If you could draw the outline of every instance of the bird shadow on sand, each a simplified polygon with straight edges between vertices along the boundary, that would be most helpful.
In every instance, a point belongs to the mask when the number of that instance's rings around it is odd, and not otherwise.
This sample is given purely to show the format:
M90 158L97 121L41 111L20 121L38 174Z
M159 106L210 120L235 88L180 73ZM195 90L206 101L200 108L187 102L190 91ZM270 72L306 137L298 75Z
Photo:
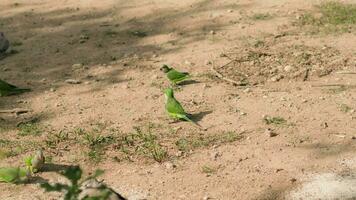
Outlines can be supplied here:
M39 176L35 176L31 177L27 183L24 184L33 184L44 183L48 182L48 179L43 178Z
M177 85L179 86L182 86L194 84L201 83L201 82L194 80L186 80L181 82Z
M0 53L0 60L2 60L6 58L14 55L19 53L19 51L15 50L11 50L11 51L3 53Z
M56 164L51 163L47 163L42 167L44 168L40 171L45 172L57 172L68 169L69 168L74 166L72 165Z
M199 122L200 121L207 115L212 113L214 111L210 110L208 111L203 111L198 113L190 114L190 119L195 122Z

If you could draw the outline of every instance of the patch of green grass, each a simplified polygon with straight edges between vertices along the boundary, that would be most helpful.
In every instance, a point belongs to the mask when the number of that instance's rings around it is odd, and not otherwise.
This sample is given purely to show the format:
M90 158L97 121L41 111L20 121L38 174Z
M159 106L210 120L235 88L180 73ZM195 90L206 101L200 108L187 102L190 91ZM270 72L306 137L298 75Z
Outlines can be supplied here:
M251 17L250 15L250 19L255 20L267 20L273 18L273 16L271 14L267 13L257 13L253 14Z
M105 35L113 37L119 34L118 32L110 29L111 30L106 30L104 33Z
M187 152L193 149L197 148L204 147L221 144L230 143L236 141L237 141L243 138L242 134L239 134L234 132L228 131L230 132L225 132L218 134L206 136L190 137L183 137L178 139L175 143L175 144L179 151Z
M201 171L206 174L211 174L209 175L216 173L217 171L218 170L214 168L207 165L203 165L205 166L202 166Z
M88 148L89 148L88 156L91 161L96 162L100 162L102 159L103 155L105 155L104 151L107 146L115 142L116 138L112 135L102 135L102 132L104 128L105 130L105 125L101 124L95 124L97 125L92 128L92 130L88 131L85 129L80 128L76 128L73 132L74 132L74 134L78 136L82 144L83 144Z
M137 31L131 31L130 34L137 37L146 37L147 36L147 32L139 30L135 30Z
M53 133L53 132L50 133L45 141L47 147L53 148L57 148L56 147L59 143L64 142L69 140L69 135L67 131L61 130L61 131Z
M287 124L287 120L283 119L285 118L279 117L270 117L268 116L263 119L266 124L271 125L269 124L280 125L285 125Z
M151 127L149 127L147 131L145 131L141 128L137 127L135 127L134 126L135 132L126 135L122 137L121 142L120 148L122 152L131 156L134 155L142 155L145 157L153 158L155 161L159 162L163 162L168 156L168 154L164 147L159 144L157 135L153 134L151 131Z
M18 135L21 136L39 136L42 132L41 128L39 126L36 122L26 122L28 123L23 123L18 126L18 131L19 129Z
M13 41L12 43L11 41L11 46L20 46L24 44L20 41Z
M11 157L16 156L23 153L28 151L31 150L40 148L41 146L38 142L30 141L31 140L23 141L15 141L3 139L0 139L0 153L3 158Z
M345 104L341 104L339 108L340 110L341 111L345 113L346 113L352 110L353 109L349 106Z
M334 94L338 94L347 90L348 88L346 86L342 85L343 86L327 89L326 91L329 93Z
M356 24L356 4L346 4L339 2L334 1L330 1L320 4L322 5L317 6L317 14L310 12L306 13L300 18L298 23L301 25L312 25L315 29L311 31L314 33L323 32L327 33L344 32L350 31L350 26Z

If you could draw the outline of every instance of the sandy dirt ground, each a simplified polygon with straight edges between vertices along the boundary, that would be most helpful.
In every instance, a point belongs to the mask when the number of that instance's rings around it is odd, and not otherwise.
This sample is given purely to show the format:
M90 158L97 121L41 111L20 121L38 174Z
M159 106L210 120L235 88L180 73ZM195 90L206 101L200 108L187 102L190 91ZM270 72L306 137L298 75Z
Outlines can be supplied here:
M4 32L12 44L13 53L0 60L0 78L19 86L32 88L32 92L16 96L0 97L0 111L23 107L31 111L22 115L0 114L1 137L0 142L0 166L21 165L24 156L42 148L51 163L71 165L80 164L87 173L99 168L106 171L101 177L106 183L129 199L296 199L355 199L356 153L356 75L338 72L356 72L356 36L352 31L334 34L308 34L305 29L293 24L304 12L312 9L322 1L286 0L193 0L140 0L56 0L0 0L0 31ZM201 130L186 122L171 123L164 110L163 89L170 85L159 69L164 64L169 64L182 71L190 71L195 82L185 84L176 89L176 97L206 130ZM155 134L160 147L168 153L158 162L143 153L123 153L121 144L115 139L135 131L135 127ZM45 199L59 199L59 194L44 193L37 183L21 185L0 184L0 199L16 200ZM101 135L113 142L93 151L94 142L88 145L83 135L86 129L91 134ZM18 123L32 121L39 127L39 134L21 135ZM37 175L52 182L64 181L54 172L42 172ZM216 75L217 71L222 77L242 84L233 84ZM262 13L268 13L267 17L258 17ZM181 142L187 142L189 147L182 146Z

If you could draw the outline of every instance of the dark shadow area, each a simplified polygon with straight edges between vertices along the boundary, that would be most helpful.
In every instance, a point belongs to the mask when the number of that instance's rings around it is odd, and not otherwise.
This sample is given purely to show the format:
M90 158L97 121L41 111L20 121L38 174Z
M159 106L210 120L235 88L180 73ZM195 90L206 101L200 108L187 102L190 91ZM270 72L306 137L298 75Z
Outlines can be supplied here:
M257 197L252 200L284 200L285 198L285 192L289 189L287 188L274 189L270 188L272 189L267 189L261 194Z
M205 116L212 113L214 111L209 110L211 111L205 111L193 114L190 114L190 120L191 118L194 122L198 122L202 120Z
M57 172L65 170L70 168L74 166L72 165L56 164L50 163L46 163L43 167L41 171L44 172Z
M321 143L311 144L302 145L301 148L302 148L314 151L314 156L318 159L322 159L327 157L332 156L338 155L349 152L355 152L356 150L356 146L355 142L351 141L347 141L347 142L336 144Z
M48 179L45 179L39 176L32 176L28 181L28 182L24 184L36 184L45 183L49 181Z
M194 80L185 80L187 81L180 82L178 85L178 86L182 86L194 84L201 83L201 82Z
M47 2L35 4L20 4L16 6L10 5L0 9L0 24L0 29L10 41L11 45L10 50L17 53L0 60L0 78L19 86L31 88L32 92L28 95L34 96L41 94L53 87L59 88L67 84L66 79L74 78L83 80L87 78L85 73L75 73L72 68L72 64L81 63L89 67L97 65L115 63L113 69L103 74L105 78L86 92L92 92L101 90L115 83L126 81L122 74L128 70L137 69L143 73L147 70L153 70L145 65L137 66L135 63L150 59L153 54L163 55L182 50L188 44L205 40L209 35L210 30L219 30L230 25L229 22L218 22L214 19L198 22L191 21L191 25L182 27L178 22L194 20L195 16L205 12L232 9L236 10L250 6L249 4L217 4L212 0L203 0L198 2L193 2L188 6L177 9L173 7L162 8L156 7L154 12L150 12L143 16L125 16L121 14L128 10L138 8L131 3L117 3L110 9L75 8L67 7L49 11L36 9ZM172 35L161 42L146 42L151 39L163 35ZM8 109L19 97L5 101L3 109ZM1 14L12 10L14 14L6 15ZM98 77L92 77L87 81L92 81ZM183 85L197 83L195 82L187 82ZM0 104L5 100L0 98ZM27 96L21 96L23 100Z

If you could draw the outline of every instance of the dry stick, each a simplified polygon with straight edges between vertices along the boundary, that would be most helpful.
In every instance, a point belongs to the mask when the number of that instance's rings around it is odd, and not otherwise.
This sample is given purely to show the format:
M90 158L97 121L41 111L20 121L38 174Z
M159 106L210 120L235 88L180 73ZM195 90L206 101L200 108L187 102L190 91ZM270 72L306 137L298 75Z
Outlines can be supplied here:
M21 114L30 112L31 111L27 109L15 108L16 109L6 110L0 110L0 113L10 113Z
M339 74L356 74L356 72L346 71L339 71L335 73Z
M238 86L244 86L245 84L241 82L238 82L228 78L224 77L222 74L215 70L213 66L212 65L211 69L216 75L217 77L221 79L231 83Z
M318 85L312 85L312 87L344 87L348 85L343 84L320 84Z

